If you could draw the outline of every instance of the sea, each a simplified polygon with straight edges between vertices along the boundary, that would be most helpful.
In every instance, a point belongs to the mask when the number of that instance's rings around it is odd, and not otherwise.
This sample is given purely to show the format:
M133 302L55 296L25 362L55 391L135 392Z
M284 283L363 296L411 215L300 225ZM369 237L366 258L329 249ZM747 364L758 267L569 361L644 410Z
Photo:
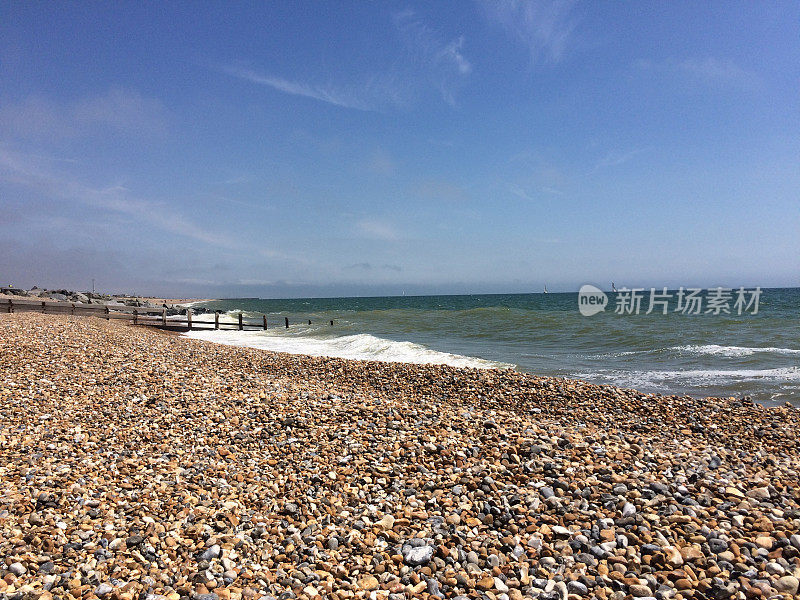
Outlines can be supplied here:
M221 322L236 322L241 311L246 319L268 319L267 331L192 331L186 335L219 343L301 354L394 362L439 363L463 367L513 369L538 375L580 379L599 384L611 384L650 393L751 398L769 406L788 402L800 407L800 288L773 289L693 292L696 303L687 302L689 290L658 291L649 314L651 290L599 292L608 298L603 309L587 317L579 309L579 293L550 293L276 299L238 298L199 303L205 309L222 311ZM283 326L287 317L291 327Z

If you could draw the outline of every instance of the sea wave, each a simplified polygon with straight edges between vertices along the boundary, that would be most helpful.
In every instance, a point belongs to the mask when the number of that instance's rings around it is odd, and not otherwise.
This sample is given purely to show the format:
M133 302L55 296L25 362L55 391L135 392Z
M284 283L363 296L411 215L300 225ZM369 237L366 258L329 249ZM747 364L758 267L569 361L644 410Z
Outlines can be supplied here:
M512 364L499 362L473 357L437 351L409 341L396 341L382 338L367 334L360 334L326 338L292 335L266 331L192 331L184 334L188 337L229 345L250 347L273 351L316 356L324 356L350 359L421 364L442 364L459 367L488 368L514 368Z
M800 367L782 367L767 369L743 369L721 370L706 369L688 370L654 370L650 371L634 370L630 371L616 370L605 370L594 372L575 373L575 377L596 382L610 383L623 387L659 389L674 389L676 385L701 387L729 385L735 383L766 381L777 383L800 382Z
M685 353L697 355L716 355L728 357L733 357L750 356L757 353L766 353L782 355L800 355L800 350L796 349L775 347L755 347L725 346L713 344L705 345L688 345L675 347L674 349Z
M638 350L611 352L592 355L590 358L599 359L641 355L651 355L668 353L698 356L719 356L732 358L750 356L756 354L773 354L785 356L800 355L800 350L788 348L773 347L728 346L713 344L706 344L702 345L687 345L663 347Z

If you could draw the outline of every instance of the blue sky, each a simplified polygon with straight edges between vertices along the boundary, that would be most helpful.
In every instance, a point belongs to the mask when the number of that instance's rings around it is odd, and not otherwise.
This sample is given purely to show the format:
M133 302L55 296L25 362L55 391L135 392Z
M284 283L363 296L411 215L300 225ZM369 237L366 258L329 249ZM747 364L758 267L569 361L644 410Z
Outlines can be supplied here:
M743 286L800 286L800 3L709 2L490 2L50 3L6 2L0 6L0 272L3 284L89 288L94 277L99 289L180 295L275 296L511 292L577 289L581 284Z

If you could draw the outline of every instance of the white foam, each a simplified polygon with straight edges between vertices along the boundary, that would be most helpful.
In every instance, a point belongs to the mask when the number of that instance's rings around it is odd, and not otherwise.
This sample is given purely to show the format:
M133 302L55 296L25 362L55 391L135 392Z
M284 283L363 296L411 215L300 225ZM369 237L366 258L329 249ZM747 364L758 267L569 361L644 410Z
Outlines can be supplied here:
M267 331L229 331L193 331L183 334L189 337L229 345L250 347L286 353L334 357L350 359L421 364L442 364L459 367L487 368L513 368L514 365L472 357L436 351L408 341L394 341L367 334L359 334L328 338L290 335Z
M750 356L757 353L769 353L783 355L800 355L800 350L796 349L773 347L754 347L724 346L712 344L706 345L691 345L674 347L674 349L682 352L697 355L716 355L728 357L735 357Z
M720 356L733 358L738 357L750 356L758 353L784 355L800 355L800 350L796 349L775 347L756 347L726 346L714 344L707 344L703 345L687 345L629 351L612 352L593 355L592 358L615 358L627 356L659 354L669 352L699 356Z
M652 389L671 389L676 384L690 385L698 387L728 385L732 383L737 383L758 381L785 382L800 382L800 367L783 367L768 369L708 370L694 370L630 371L614 370L584 373L577 373L574 377L599 382L609 382L622 387L648 387Z

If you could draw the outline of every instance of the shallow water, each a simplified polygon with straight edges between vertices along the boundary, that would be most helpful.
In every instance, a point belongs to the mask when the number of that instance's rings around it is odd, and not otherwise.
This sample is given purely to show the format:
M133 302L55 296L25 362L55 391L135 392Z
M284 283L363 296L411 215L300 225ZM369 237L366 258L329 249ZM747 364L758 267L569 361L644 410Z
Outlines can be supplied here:
M592 316L583 316L578 309L578 293L307 299L282 300L234 299L202 303L207 309L227 311L223 318L234 322L237 311L258 318L267 313L270 329L265 332L192 332L193 337L286 352L377 360L449 364L458 366L514 368L536 374L576 378L636 388L643 391L708 396L749 396L768 405L788 401L800 406L800 288L762 289L758 311L744 310L740 316L731 301L731 314L684 314L675 310L677 303L674 297L666 315L656 311L646 315L648 291L643 300L641 314L615 314L617 294L609 293L608 309ZM288 316L292 325L288 330L283 327L283 318Z

